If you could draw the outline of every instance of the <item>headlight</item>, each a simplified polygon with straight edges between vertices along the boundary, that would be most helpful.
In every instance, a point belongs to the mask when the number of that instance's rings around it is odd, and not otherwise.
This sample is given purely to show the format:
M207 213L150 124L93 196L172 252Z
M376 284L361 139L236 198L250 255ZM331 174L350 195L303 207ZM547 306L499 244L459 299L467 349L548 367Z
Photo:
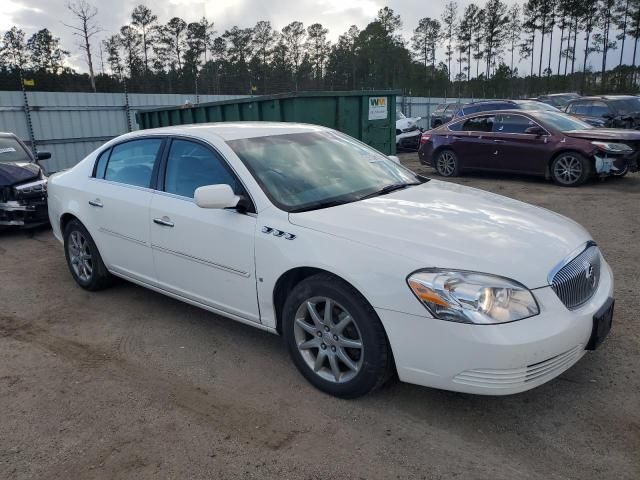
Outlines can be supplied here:
M496 324L519 320L539 314L539 307L531 292L521 284L506 278L474 272L434 269L425 269L411 275L407 280L409 286L415 295L436 318L449 321L479 324Z
M634 150L629 146L622 143L612 143L608 142L592 141L591 143L595 146L607 152L612 153L616 153L623 154L630 153Z
M15 191L19 193L29 193L46 192L47 188L47 177L39 180L23 184L18 185L14 187Z

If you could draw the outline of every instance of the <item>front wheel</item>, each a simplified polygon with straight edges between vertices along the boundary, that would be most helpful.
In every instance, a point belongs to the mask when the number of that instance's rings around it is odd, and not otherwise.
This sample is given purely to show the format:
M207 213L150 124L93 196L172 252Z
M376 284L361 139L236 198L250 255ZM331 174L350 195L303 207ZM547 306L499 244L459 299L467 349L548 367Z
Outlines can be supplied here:
M283 334L293 361L305 378L317 388L329 394L343 398L355 398L366 394L379 387L390 377L392 370L392 356L383 327L375 311L359 293L347 283L328 274L318 274L302 281L292 291L286 301L283 311Z
M554 159L551 165L551 176L554 182L559 185L569 187L573 187L581 185L587 181L591 174L591 165L588 159L576 152L567 152L560 155Z

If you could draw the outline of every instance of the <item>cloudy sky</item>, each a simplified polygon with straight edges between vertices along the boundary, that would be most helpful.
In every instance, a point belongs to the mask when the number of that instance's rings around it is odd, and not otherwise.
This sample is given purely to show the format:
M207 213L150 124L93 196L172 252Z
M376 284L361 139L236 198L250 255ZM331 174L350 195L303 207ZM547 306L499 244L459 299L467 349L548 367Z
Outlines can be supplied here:
M163 23L175 16L180 16L188 22L197 20L204 15L215 23L215 29L220 33L234 25L245 27L252 26L259 20L270 20L273 26L279 29L294 20L300 20L306 25L319 22L330 30L330 37L333 41L351 25L355 24L362 28L375 17L378 10L386 5L400 14L403 21L403 35L408 41L419 19L427 16L439 19L445 1L433 0L212 0L88 0L98 7L98 23L105 31L98 35L102 38L116 31L130 20L130 13L136 5L143 3L150 7ZM85 67L71 31L62 24L74 21L65 7L69 0L3 0L0 15L0 32L18 24L29 35L38 30L45 27L61 38L63 46L75 55L69 61L73 67L83 71ZM620 54L615 51L609 58L609 66L616 65ZM460 13L472 0L458 0ZM520 72L527 72L529 63L525 61L519 65ZM504 0L507 4L522 3L524 0ZM590 63L598 65L597 55L592 55ZM629 54L630 61L631 48L626 48L625 57ZM437 57L443 60L443 51Z

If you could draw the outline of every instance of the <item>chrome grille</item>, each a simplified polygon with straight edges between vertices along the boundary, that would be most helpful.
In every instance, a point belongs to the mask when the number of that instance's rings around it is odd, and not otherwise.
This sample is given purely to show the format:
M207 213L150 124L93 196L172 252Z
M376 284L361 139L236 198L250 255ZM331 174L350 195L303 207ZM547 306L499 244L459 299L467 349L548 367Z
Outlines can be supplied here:
M590 242L579 254L567 262L563 262L552 274L551 285L553 289L560 299L568 309L576 309L588 301L593 295L597 289L600 277L601 256L598 248L594 243Z

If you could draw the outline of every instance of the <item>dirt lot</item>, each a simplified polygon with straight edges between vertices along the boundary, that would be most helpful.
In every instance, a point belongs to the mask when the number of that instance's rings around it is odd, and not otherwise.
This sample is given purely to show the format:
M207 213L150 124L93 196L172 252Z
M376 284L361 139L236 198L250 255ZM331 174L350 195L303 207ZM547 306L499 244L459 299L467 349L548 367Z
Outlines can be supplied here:
M0 233L0 479L213 478L325 478L616 479L640 479L640 329L636 307L640 289L640 174L623 179L591 184L578 189L563 189L540 180L508 177L468 176L456 181L533 203L567 215L586 226L601 246L616 275L617 310L612 334L599 351L590 354L558 379L530 392L510 397L482 397L444 392L395 382L370 396L356 401L342 401L322 394L307 384L290 363L279 338L214 315L125 282L109 290L92 295L75 286L66 268L62 250L49 231ZM416 165L416 155L403 155L403 162Z

